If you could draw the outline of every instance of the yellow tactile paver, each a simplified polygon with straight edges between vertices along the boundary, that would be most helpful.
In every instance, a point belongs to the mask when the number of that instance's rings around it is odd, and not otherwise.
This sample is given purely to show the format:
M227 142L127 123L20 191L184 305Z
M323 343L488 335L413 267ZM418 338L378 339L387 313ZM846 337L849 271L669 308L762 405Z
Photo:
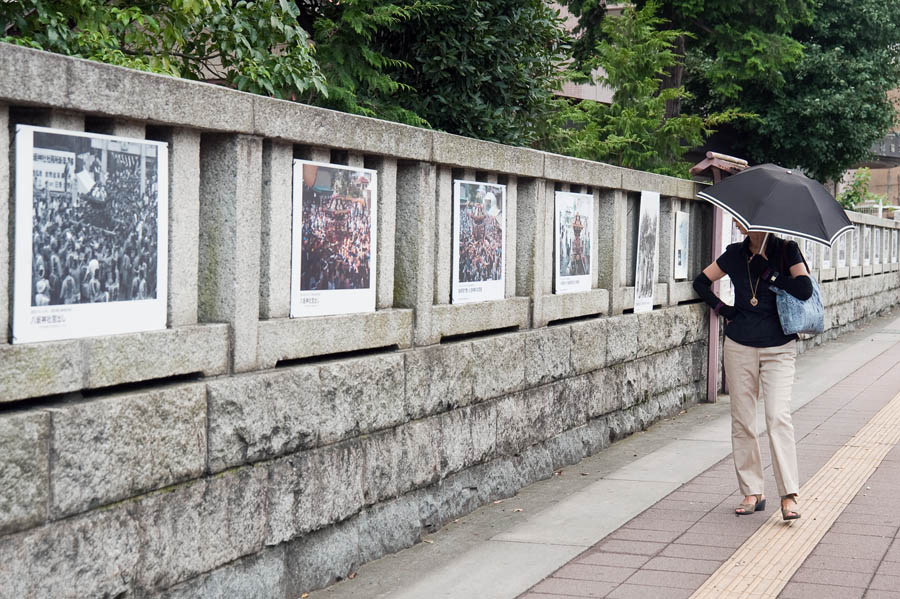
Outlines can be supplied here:
M754 599L775 598L826 533L849 502L853 499L887 454L900 440L900 392L890 401L802 487L800 493L802 518L788 523L782 521L778 497L774 498L775 513L709 577L690 599Z

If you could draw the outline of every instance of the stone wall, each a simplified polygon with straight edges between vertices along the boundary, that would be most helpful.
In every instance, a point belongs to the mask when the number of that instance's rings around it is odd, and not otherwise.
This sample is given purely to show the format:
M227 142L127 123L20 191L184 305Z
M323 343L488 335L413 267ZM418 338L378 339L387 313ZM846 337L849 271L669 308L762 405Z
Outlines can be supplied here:
M443 524L518 489L704 398L709 311L696 301L689 282L710 260L712 208L695 199L696 183L369 119L0 44L0 98L0 223L0 310L0 579L0 597L282 597L291 599L345 576L366 561L411 545ZM14 204L10 146L18 122L160 140L169 143L168 327L160 331L29 344L10 344ZM380 175L375 313L290 319L291 162L294 157L374 168ZM463 306L450 303L452 179L506 183L508 194L505 299ZM552 199L557 189L592 193L599 225L593 239L598 265L590 292L553 294ZM898 302L897 264L818 271L831 308L825 340ZM636 211L641 190L661 192L660 267L653 312L632 315ZM675 280L671 268L675 210L691 214L690 279ZM895 223L874 219L871 225L895 229Z

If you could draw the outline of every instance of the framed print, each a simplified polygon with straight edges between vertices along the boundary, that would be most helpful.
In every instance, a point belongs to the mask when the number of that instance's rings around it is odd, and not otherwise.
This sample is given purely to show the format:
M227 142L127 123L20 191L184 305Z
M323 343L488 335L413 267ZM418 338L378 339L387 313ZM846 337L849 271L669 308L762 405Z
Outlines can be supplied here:
M832 269L832 263L833 247L829 247L823 246L821 250L822 252L822 269Z
M594 227L593 194L555 192L555 246L556 250L555 269L555 292L559 294L590 290L592 285L591 247Z
M891 236L892 240L891 243L891 263L895 264L898 263L898 230L894 229Z
M860 225L856 225L854 229L850 233L852 236L850 241L851 247L851 266L859 266L860 264L861 231Z
M891 263L891 229L886 228L882 230L882 263L887 264Z
M21 125L17 125L15 144L15 230L13 343L22 343L165 329L167 313L168 185L168 145L161 142Z
M454 180L453 263L452 271L451 298L453 304L504 299L505 295L506 191L506 185L460 180Z
M837 243L837 268L843 268L847 266L847 253L848 239L852 239L852 232L848 232L842 235L841 236Z
M881 238L881 229L874 226L873 231L873 244L872 265L881 264L881 251L882 247Z
M721 243L716 256L721 255L733 241L734 233L737 229L734 219L727 213L722 210ZM733 304L734 296L734 290L729 276L725 275L718 282L718 294L724 303L729 304ZM719 207L715 210L721 210Z
M673 253L673 279L688 279L688 251L689 229L689 213L676 210L675 217L675 233Z
M871 236L872 227L863 225L862 247L863 259L863 265L871 265L871 253L872 249Z
M376 298L375 283L377 235L377 174L375 170L295 159L293 163L293 198L291 288L291 317L331 315L374 311Z
M651 311L653 306L655 286L658 275L658 243L660 194L656 192L642 191L641 196L635 267L634 313Z

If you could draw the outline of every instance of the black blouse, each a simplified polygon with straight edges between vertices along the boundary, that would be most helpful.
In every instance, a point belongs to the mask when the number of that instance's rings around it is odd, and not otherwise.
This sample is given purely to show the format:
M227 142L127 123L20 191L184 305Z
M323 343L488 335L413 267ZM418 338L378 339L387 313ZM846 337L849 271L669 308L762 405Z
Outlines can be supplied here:
M773 347L782 345L796 339L797 335L785 335L779 321L776 304L776 295L764 281L760 282L755 276L751 277L748 265L751 254L749 250L749 237L742 242L729 245L723 254L717 258L716 263L730 278L734 287L734 305L736 309L736 317L725 327L725 335L734 341L743 345L755 347ZM793 241L787 242L770 234L766 243L766 255L772 268L788 276L790 267L803 261L799 246ZM755 291L755 296L758 302L756 306L751 305L751 280Z

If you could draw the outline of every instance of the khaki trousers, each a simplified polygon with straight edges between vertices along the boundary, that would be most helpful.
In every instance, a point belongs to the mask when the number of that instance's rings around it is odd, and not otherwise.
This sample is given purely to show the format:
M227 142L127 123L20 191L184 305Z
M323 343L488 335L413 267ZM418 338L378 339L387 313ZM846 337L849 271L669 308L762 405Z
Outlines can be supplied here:
M761 398L765 403L765 417L775 478L779 496L799 493L799 481L794 434L790 409L791 395L795 369L796 340L781 346L764 348L744 346L726 337L724 347L724 363L731 403L733 456L740 489L744 495L763 495L764 480L757 431L757 400Z

